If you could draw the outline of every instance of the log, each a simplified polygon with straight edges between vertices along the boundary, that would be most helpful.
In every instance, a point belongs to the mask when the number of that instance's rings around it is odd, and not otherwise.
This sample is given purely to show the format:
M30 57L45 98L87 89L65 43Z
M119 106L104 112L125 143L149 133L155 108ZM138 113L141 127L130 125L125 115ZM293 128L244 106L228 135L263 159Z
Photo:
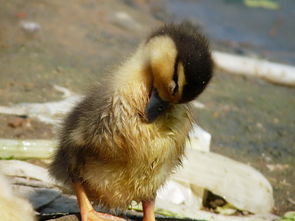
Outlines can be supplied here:
M276 63L270 62L266 60L258 59L242 56L225 53L217 51L213 51L212 53L215 64L217 68L225 72L235 74L250 76L258 77L273 83L288 86L295 86L295 67L283 64Z

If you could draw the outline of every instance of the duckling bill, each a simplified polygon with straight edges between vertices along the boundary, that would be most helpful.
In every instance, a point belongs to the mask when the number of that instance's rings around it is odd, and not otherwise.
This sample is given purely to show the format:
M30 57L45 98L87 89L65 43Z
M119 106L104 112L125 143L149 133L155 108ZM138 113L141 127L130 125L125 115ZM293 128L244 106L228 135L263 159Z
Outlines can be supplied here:
M169 106L169 102L165 101L162 100L158 94L157 90L155 89L153 89L151 95L150 100L147 105L146 108L146 114L147 120L148 122L152 122L166 110Z
M153 210L157 191L173 171L180 165L183 156L185 143L192 124L189 102L197 97L206 87L212 76L213 63L206 39L193 24L183 23L178 25L172 24L162 26L150 35L138 48L132 56L99 85L94 88L71 112L67 117L64 122L59 141L59 147L50 168L51 174L58 180L72 188L76 193L83 221L92 220L105 220L107 215L95 212L90 202L97 203L109 208L119 208L126 209L132 200L143 203L144 221L155 221ZM110 220L116 218L108 216Z

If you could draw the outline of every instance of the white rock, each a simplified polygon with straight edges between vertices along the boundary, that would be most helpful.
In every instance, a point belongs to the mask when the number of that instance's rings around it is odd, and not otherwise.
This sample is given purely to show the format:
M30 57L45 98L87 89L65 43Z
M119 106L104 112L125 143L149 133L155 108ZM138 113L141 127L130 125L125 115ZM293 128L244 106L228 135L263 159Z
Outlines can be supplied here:
M183 167L172 176L172 180L190 185L193 190L194 187L207 189L215 194L220 196L240 210L249 211L256 214L263 214L270 213L274 205L273 192L271 184L268 181L260 172L249 166L212 152L203 152L193 149L187 149L186 157L183 162Z
M37 23L32 21L21 21L20 24L21 28L28 32L36 32L40 30L41 28L40 24Z
M14 160L0 160L0 172L5 175L9 177L20 177L28 179L38 180L43 182L47 184L48 185L54 186L56 184L55 183L52 178L50 178L49 174L47 169L22 161Z
M235 55L217 51L214 51L212 54L216 67L226 72L234 74L239 74L258 77L274 83L290 86L295 86L295 67L283 64L275 63L260 59L256 59L248 57Z
M193 127L189 134L189 139L186 144L186 148L189 149L191 148L196 149L202 151L209 152L210 150L211 136L212 135L200 127L196 124L193 124Z
M55 101L42 103L23 103L17 104L10 106L0 106L0 114L25 115L34 118L46 123L55 125L60 122L63 117L67 113L81 100L83 96L78 95L72 92L65 88L58 86L54 86L55 89L64 93L65 98L59 101Z
M142 28L142 26L136 21L127 13L122 11L118 11L120 12L115 12L112 16L111 18L110 16L110 21L114 24L125 29L129 30L133 30L140 31Z

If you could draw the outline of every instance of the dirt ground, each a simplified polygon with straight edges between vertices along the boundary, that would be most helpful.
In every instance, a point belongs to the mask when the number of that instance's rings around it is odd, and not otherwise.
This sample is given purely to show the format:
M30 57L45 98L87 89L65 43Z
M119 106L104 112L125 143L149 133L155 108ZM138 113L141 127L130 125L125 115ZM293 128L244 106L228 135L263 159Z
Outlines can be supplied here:
M160 8L155 3L151 6L141 1L89 0L84 1L78 0L67 1L49 0L42 1L32 0L23 1L19 0L0 1L0 105L10 105L22 102L42 102L56 100L61 98L61 94L53 89L53 85L60 85L78 93L83 93L93 82L97 81L115 65L124 60L151 29L161 23L159 19ZM197 121L199 125L212 134L212 151L217 152L253 166L263 173L273 185L275 198L275 213L282 214L286 211L295 210L295 159L295 139L294 135L295 127L295 89L270 84L258 79L229 75L225 73L216 72L214 78L205 93L200 96L199 101L205 105L205 109L195 110ZM0 138L55 138L52 126L41 123L36 120L21 118L21 123L16 125L20 118L15 116L0 115ZM25 31L21 24L25 21L33 21L40 25L39 30ZM119 18L125 13L132 18L123 21ZM153 17L156 13L158 18Z

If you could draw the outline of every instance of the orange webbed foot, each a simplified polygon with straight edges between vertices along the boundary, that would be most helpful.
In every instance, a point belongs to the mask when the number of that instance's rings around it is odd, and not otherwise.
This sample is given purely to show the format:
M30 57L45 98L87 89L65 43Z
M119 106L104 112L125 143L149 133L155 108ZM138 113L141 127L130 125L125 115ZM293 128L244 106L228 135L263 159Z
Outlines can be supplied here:
M126 221L125 219L111 215L103 213L98 212L94 210L85 192L84 188L82 184L78 182L74 183L73 184L73 185L78 201L80 209L81 216L81 220L84 221Z

